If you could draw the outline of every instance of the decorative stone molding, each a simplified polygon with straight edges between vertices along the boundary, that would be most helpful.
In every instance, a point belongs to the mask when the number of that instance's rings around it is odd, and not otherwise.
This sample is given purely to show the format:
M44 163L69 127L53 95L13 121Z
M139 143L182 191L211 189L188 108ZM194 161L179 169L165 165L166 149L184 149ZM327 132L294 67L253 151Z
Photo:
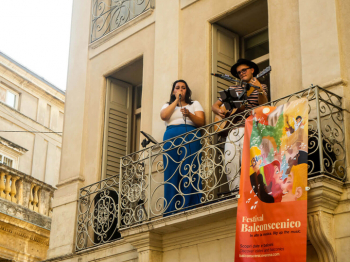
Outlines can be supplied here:
M346 199L350 200L350 181L346 181L348 182L345 182L344 187L345 185L346 195Z
M326 176L322 175L308 179L308 182L310 189L308 193L308 213L321 210L329 213L333 213L335 209L338 205L342 194L343 194L343 187L344 183L340 181L333 178Z
M180 8L183 9L189 6L198 1L200 0L181 0L180 3Z
M161 262L162 260L162 236L159 234L154 233L150 232L146 232L142 233L133 235L125 235L121 234L125 241L129 243L137 249L139 256L139 262Z
M320 262L335 262L336 260L334 228L334 212L339 204L344 188L344 183L333 178L321 175L308 180L310 188L308 195L308 238L316 250Z
M3 258L14 261L41 261L46 257L46 253L49 247L49 242L50 230L20 219L11 216L6 214L0 213L0 257Z
M182 247L196 243L200 243L203 241L215 240L219 238L223 238L232 237L235 232L235 223L231 223L227 224L227 219L234 219L236 213L237 203L237 199L229 199L175 214L170 216L158 218L127 228L120 229L122 239L136 248L139 255L139 262L146 262L151 261L162 262L163 252ZM206 227L205 230L191 232L190 228L188 228L189 222L198 226ZM163 234L174 233L177 235L167 239L163 239ZM178 234L178 232L188 232L184 234Z
M333 215L320 211L308 215L308 237L310 241L314 247L317 253L320 262L333 262L337 261L336 258L335 247L334 230L334 226Z
M84 182L85 180L85 178L80 176L75 176L77 177L73 177L63 181L60 181L56 186L57 188L71 184L78 182L78 183L80 182Z
M28 149L22 147L17 144L10 141L0 136L0 148L3 147L9 148L14 153L20 155L22 155L28 151Z
M190 220L199 219L203 220L202 224L206 224L209 220L212 221L212 216L228 217L230 216L235 217L238 199L232 198L222 201L221 201L186 211L180 212L176 214L165 217L155 218L151 220L146 222L146 221L139 225L135 225L125 229L120 230L122 236L127 235L131 235L150 231L155 230L173 225L179 225L179 224ZM222 216L223 212L227 214L226 216Z

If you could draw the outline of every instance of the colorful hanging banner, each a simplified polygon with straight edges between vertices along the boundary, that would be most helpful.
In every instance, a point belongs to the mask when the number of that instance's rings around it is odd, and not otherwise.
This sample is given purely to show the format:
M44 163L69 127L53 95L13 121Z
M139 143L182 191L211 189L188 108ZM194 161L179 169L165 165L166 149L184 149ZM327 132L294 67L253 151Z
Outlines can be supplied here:
M308 154L308 99L300 99L277 107L262 106L254 110L246 122L241 171L240 186L236 227L235 262L252 261L285 261L296 261L301 262L306 261L307 229L307 178L308 168L307 164Z

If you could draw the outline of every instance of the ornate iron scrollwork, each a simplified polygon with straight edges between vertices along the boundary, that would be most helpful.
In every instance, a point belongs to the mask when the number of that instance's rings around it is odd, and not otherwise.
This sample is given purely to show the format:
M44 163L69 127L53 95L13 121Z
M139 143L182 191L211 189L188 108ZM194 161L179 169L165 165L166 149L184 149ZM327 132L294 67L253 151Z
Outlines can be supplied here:
M92 0L92 10L91 37L90 41L93 42L99 39L110 32L118 28L134 18L152 8L153 8L153 0Z

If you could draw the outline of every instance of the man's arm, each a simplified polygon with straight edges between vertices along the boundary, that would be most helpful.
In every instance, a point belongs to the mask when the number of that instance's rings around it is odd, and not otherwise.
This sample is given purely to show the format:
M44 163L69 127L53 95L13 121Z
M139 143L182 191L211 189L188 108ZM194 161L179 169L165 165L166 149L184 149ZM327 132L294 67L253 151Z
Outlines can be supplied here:
M224 103L219 100L217 100L212 106L212 111L216 114L223 118L225 118L225 112L221 109L220 108L222 105Z

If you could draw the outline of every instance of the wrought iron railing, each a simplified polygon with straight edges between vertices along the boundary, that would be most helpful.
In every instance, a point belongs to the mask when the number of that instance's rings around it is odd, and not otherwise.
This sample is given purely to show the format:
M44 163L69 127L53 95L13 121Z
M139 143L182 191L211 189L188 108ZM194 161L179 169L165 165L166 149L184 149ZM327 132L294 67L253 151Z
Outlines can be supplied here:
M90 42L93 42L99 39L105 35L118 28L135 18L146 11L154 8L154 0L92 0L92 17Z
M222 122L213 123L126 156L121 159L120 173L115 176L101 181L81 189L78 205L77 234L76 249L81 250L88 247L109 242L120 237L116 230L159 217L172 214L233 196L238 190L240 170L239 153L242 149L241 142L245 135L236 128L244 125L245 120L250 114L250 110L226 119L232 123L225 131L236 132L235 140L229 139L218 139L217 125ZM345 153L345 137L343 125L343 113L341 97L317 86L313 86L307 89L268 103L268 105L277 106L304 97L308 98L308 111L309 115L308 126L309 135L308 142L308 177L324 174L343 181L346 179ZM227 174L231 173L235 174L227 179ZM178 177L175 183L174 177ZM175 161L175 165L170 164Z

